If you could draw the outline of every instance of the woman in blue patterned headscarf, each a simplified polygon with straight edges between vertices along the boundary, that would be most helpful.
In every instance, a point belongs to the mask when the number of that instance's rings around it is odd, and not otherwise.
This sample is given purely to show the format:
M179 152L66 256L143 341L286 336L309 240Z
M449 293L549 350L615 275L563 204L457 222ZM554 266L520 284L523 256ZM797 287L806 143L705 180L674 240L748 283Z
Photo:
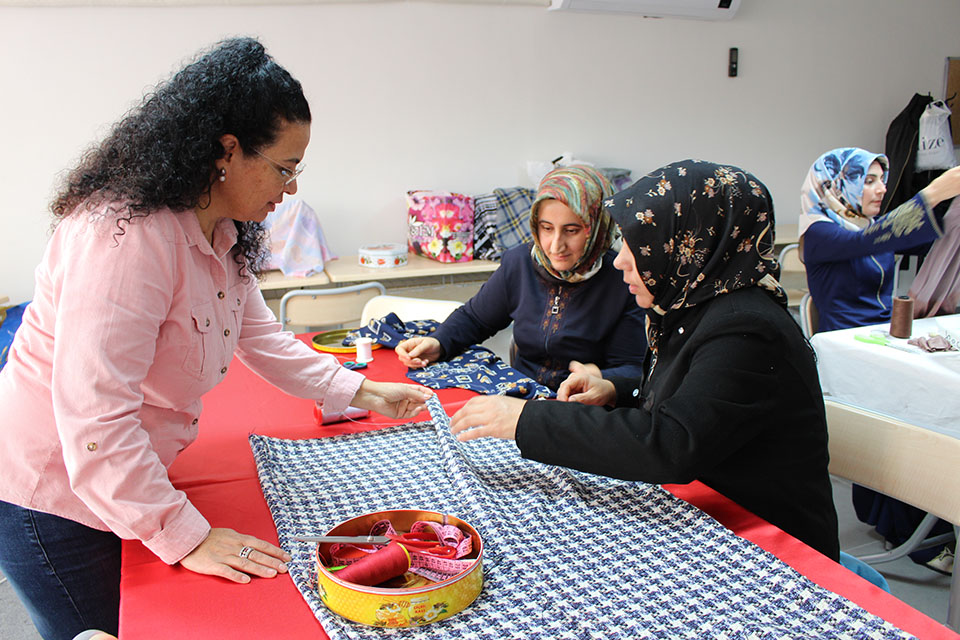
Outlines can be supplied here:
M960 174L956 169L946 172L917 195L890 213L880 216L887 175L888 160L885 156L857 148L838 148L825 153L814 162L805 179L801 191L802 214L799 219L800 255L806 266L808 286L819 316L819 330L824 331L889 322L893 298L894 253L931 242L942 234L941 220L943 212L934 212L935 205L960 193Z
M823 154L811 167L801 191L801 197L803 210L798 229L800 236L814 222L824 220L855 230L864 227L875 214L870 205L865 213L862 205L868 174L873 164L877 163L877 172L871 177L870 186L886 183L889 162L884 154L876 154L857 148L840 148ZM881 201L885 189L877 187ZM871 205L876 201L875 193L871 194Z
M799 221L800 253L805 264L809 290L818 314L818 330L825 331L890 322L895 264L894 253L931 242L942 234L941 223L945 208L933 209L940 201L960 195L960 167L944 173L911 199L885 215L880 215L889 161L885 156L856 148L838 148L825 153L814 162L801 188L802 214ZM851 493L858 519L873 526L894 546L906 542L925 515L921 510L855 484ZM953 556L947 547L934 547L910 553L911 560L941 572L952 572ZM949 533L953 526L940 519L931 534Z

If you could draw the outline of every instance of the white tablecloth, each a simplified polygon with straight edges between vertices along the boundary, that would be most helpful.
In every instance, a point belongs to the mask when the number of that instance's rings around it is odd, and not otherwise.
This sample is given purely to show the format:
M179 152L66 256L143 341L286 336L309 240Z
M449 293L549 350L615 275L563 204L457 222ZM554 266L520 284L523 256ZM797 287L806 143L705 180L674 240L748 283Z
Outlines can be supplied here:
M891 343L908 351L877 344L863 343L854 338L858 335L865 336L888 331L890 324L817 333L811 341L817 353L820 381L825 397L898 418L912 424L960 438L960 352L927 353L908 344L906 339L889 338ZM916 338L933 333L943 334L943 328L960 337L960 315L914 320L912 336Z

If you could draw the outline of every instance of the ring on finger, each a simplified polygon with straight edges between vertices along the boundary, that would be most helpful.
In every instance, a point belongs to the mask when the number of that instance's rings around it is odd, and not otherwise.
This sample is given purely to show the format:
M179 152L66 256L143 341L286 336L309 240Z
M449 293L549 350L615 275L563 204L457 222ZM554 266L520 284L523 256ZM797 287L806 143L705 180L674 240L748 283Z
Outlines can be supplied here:
M254 549L248 546L244 546L238 553L237 555L241 558L247 558L253 550Z

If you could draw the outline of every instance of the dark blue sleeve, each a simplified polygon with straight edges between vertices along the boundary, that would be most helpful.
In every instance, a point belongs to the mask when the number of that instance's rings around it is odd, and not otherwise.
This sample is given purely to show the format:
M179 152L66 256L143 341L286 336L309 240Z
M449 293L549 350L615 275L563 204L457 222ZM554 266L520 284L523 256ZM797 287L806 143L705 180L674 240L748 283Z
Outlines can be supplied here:
M646 355L647 347L645 329L645 312L636 305L633 296L630 296L620 319L612 331L606 344L605 366L600 370L604 378L615 377L640 378L643 374L643 362Z
M845 228L838 224L823 221L812 223L803 236L803 258L805 263L812 264L842 261L883 253L894 253L931 242L943 234L942 227L937 216L927 205L919 194L867 227L856 231Z
M512 306L510 302L512 298L508 289L511 267L509 262L504 261L473 297L462 306L457 309L441 324L433 335L440 343L443 350L443 358L449 358L460 354L469 346L483 342L508 326L512 320Z

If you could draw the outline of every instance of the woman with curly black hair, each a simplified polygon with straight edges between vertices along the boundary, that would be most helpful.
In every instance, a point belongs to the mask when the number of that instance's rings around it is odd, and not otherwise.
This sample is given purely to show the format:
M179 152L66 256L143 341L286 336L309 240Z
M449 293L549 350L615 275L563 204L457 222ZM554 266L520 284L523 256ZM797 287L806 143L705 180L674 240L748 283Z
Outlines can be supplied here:
M258 374L290 394L321 401L333 412L351 405L406 419L420 412L430 392L415 385L376 383L340 366L334 357L317 353L281 329L261 296L256 279L266 253L262 220L286 194L294 194L310 132L310 110L299 83L252 39L227 39L179 71L118 123L107 138L84 156L51 204L57 225L37 273L36 290L0 375L0 469L0 569L11 581L44 638L70 638L88 627L118 633L120 539L138 539L167 563L242 583L284 572L290 555L268 542L225 528L214 528L169 480L166 468L196 436L202 396L223 378L234 354Z

